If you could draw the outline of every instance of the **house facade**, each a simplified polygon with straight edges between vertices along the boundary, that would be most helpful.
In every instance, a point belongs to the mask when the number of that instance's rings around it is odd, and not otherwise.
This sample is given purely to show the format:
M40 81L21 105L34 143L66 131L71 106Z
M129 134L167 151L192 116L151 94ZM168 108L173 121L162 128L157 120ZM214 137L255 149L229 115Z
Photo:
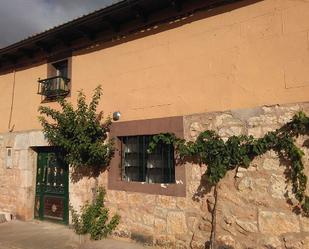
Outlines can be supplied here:
M95 187L102 184L107 190L107 205L112 212L121 214L121 222L114 235L165 248L204 248L214 228L212 213L214 198L213 190L206 192L201 186L202 175L207 167L193 164L176 165L172 147L164 147L147 159L146 150L151 135L169 131L188 140L194 140L201 131L208 129L217 131L221 137L226 138L232 135L246 134L258 137L285 124L299 111L309 114L309 2L288 0L198 1L135 0L123 1L21 41L0 50L0 212L21 220L43 219L69 223L70 217L68 209L69 203L77 208L92 199ZM276 154L271 152L254 160L250 168L226 176L219 188L216 221L216 236L218 243L237 248L309 248L309 219L295 214L286 199L291 193L290 185L286 181L284 170ZM94 88L102 84L103 96L98 108L107 116L120 111L120 119L113 122L111 133L116 140L116 152L109 169L96 178L83 177L77 180L72 180L70 169L57 159L57 150L50 147L45 139L38 121L38 106L43 105L57 108L54 98L60 95L75 104L78 91L82 89L87 97L91 96ZM298 142L305 152L304 163L309 174L308 148L302 145L305 138L301 137Z

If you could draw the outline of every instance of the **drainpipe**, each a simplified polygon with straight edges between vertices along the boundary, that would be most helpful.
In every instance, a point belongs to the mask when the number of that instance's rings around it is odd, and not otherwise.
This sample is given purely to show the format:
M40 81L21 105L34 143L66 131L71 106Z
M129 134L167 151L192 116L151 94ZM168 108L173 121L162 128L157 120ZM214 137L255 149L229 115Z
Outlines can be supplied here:
M11 126L13 111L14 104L15 92L16 76L16 70L14 67L13 74L13 86L12 90L11 103L9 116L8 129L10 133L13 132L15 125Z

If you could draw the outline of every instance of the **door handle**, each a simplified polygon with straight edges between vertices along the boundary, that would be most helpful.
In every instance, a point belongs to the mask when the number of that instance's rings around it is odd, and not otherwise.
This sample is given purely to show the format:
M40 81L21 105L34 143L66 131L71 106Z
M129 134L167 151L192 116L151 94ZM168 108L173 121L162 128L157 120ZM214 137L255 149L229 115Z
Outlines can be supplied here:
M45 183L46 177L46 167L44 167L43 170L42 183L43 185Z

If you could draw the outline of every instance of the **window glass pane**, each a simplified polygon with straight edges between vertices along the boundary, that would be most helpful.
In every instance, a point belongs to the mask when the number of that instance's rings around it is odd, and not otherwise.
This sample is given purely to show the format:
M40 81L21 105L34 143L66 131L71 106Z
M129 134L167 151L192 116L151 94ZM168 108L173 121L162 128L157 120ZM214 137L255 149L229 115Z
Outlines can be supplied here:
M56 71L56 76L66 77L67 79L68 75L68 61L66 60L64 61L58 62L53 64L54 67Z
M123 179L129 181L136 181L152 183L175 183L174 154L173 147L170 145L159 144L156 148L154 152L149 154L147 151L150 142L153 136L146 135L144 136L130 136L121 138L123 146L122 149L123 159L122 163L123 169Z
M140 181L140 175L139 168L137 167L127 167L125 168L125 172L126 180L129 181Z
M174 159L173 150L171 145L158 144L155 151L152 152L154 153L148 154L147 167L147 178L149 183L172 183L175 181L174 176ZM150 136L147 146L147 149L151 138Z
M130 181L140 181L140 166L141 168L140 161L139 140L137 136L134 136L130 137L124 137L122 138L123 146L123 162L124 176L125 180Z

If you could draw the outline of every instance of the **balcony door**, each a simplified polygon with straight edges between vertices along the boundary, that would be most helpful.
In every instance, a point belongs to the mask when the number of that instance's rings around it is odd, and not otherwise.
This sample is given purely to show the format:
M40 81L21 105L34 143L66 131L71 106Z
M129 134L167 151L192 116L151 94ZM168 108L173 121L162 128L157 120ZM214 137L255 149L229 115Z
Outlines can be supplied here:
M68 78L68 61L66 60L62 61L61 61L53 64L54 70L55 68L56 76L67 78Z

